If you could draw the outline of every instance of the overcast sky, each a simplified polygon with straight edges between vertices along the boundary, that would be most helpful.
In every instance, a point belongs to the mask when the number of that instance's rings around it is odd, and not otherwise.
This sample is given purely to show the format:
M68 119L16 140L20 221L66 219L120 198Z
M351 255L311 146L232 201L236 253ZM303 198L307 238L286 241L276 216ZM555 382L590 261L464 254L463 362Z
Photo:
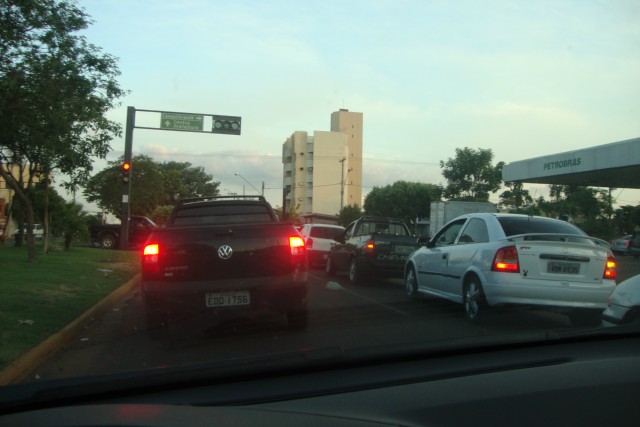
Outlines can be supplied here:
M109 117L124 124L127 105L142 109L242 116L242 136L185 133L136 129L134 133L134 154L146 153L159 161L176 160L203 167L219 182L222 193L251 191L236 171L258 189L265 182L267 198L275 205L281 205L282 174L281 145L294 131L329 130L331 113L341 108L364 113L363 193L398 180L443 183L438 162L455 156L455 148L491 148L497 161L509 162L640 137L640 0L513 1L374 1L326 0L320 1L108 0L80 0L80 4L95 22L84 34L88 40L119 59L122 87L131 92ZM639 191L617 189L618 204L640 204ZM115 140L108 161L123 154L124 140ZM545 195L546 185L528 186L533 196ZM105 161L96 161L96 171L104 168ZM150 117L150 123L157 127L160 118Z

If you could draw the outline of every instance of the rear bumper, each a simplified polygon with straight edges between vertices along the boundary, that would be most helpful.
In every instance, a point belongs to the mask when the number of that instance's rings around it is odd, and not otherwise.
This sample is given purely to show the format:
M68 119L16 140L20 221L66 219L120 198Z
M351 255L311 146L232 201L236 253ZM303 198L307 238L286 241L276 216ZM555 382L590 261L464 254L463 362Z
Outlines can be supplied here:
M393 277L402 278L404 274L404 267L408 256L390 255L379 255L375 257L368 257L362 258L358 264L363 273L372 274L388 277Z
M528 279L524 280L514 276L509 282L504 276L510 273L493 274L494 280L482 285L488 305L527 305L573 309L592 309L603 310L607 308L609 294L615 289L615 282L606 280L598 284L575 282Z
M236 312L243 313L254 311L270 311L285 312L307 308L307 272L298 274L295 278L291 276L229 280L219 280L188 282L142 281L141 288L144 298L146 310L161 313L166 317L183 316L190 313L210 312L231 314ZM207 294L233 293L243 291L249 293L250 299L249 304L220 307L207 307Z

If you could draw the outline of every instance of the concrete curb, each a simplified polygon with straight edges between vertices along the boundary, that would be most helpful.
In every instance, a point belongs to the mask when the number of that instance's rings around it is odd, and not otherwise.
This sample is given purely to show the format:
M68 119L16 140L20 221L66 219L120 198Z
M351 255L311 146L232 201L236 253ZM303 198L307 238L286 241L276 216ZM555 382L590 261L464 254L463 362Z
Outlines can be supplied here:
M134 277L83 313L83 314L76 319L32 349L25 353L0 372L0 386L18 383L24 380L35 371L40 364L41 364L74 338L85 329L85 325L94 318L104 313L140 283L140 274L134 275Z

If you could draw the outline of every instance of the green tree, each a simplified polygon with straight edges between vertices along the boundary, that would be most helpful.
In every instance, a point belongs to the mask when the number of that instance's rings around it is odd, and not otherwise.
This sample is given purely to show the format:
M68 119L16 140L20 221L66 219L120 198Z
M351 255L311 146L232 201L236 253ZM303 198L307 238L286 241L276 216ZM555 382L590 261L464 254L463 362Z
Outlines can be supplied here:
M413 224L418 217L428 217L430 209L430 205L432 201L436 201L441 200L442 188L436 185L414 182L398 181L392 184L382 187L374 187L367 195L364 202L364 211L366 215L379 216L387 216L401 219L408 224Z
M174 207L179 199L202 196L214 196L219 194L219 182L214 182L212 175L205 173L203 167L195 167L188 163L168 162L160 163L145 155L137 155L132 158L131 167L131 180L130 207L132 215L144 215L152 217L158 208L164 206ZM121 205L122 191L122 169L123 157L118 160L109 162L107 167L89 179L83 193L87 201L96 203L103 211L108 212L119 218ZM161 213L157 218L163 217Z
M627 234L636 231L636 227L640 227L640 206L625 205L620 207L614 211L613 219L615 226L616 234Z
M67 202L64 206L62 226L62 233L64 237L64 250L68 251L74 239L88 239L88 224L90 220L89 216L83 209L82 205L76 203L72 201L73 202Z
M466 147L461 149L456 147L456 158L449 158L446 162L440 161L443 176L448 181L443 190L443 195L446 199L453 200L480 201L488 203L490 194L498 191L502 182L502 173L503 161L492 166L493 154L492 149L474 149Z
M547 216L557 218L566 215L573 222L582 228L588 234L608 240L615 234L610 218L609 207L609 197L608 190L600 190L589 187L570 185L549 185L549 191L551 199L550 201L539 200L538 205Z
M0 174L24 206L29 231L34 223L33 207L27 194L33 185L33 176L47 182L54 171L67 175L70 180L64 184L71 189L75 189L89 178L94 157L105 157L110 148L110 141L121 132L120 126L106 118L106 113L117 105L116 100L125 94L116 79L119 74L115 58L102 52L78 33L90 24L88 15L72 0L26 0L22 1L0 0L0 122ZM13 175L16 170L12 165L28 166L28 177L26 185L22 185L22 176ZM33 262L36 258L33 236L28 232L28 258Z
M361 208L357 205L353 204L353 205L344 206L338 215L338 224L344 227L348 226L352 222L358 218L362 216L363 212Z
M529 207L533 203L533 199L528 190L524 190L522 182L510 182L505 184L507 190L500 194L500 203L509 208L514 210L514 212L522 212L522 207Z

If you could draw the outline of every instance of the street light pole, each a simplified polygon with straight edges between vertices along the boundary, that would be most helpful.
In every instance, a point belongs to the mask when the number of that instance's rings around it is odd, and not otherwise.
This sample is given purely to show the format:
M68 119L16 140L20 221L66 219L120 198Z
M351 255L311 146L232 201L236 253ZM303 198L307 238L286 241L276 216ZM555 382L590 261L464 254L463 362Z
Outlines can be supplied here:
M262 192L259 190L254 186L240 174L236 172L235 171L235 175L240 177L242 179L248 184L252 187L252 188L263 196L264 196L264 185Z
M340 212L342 212L344 200L344 163L347 157L343 157L339 162L341 163L341 183L340 204Z

